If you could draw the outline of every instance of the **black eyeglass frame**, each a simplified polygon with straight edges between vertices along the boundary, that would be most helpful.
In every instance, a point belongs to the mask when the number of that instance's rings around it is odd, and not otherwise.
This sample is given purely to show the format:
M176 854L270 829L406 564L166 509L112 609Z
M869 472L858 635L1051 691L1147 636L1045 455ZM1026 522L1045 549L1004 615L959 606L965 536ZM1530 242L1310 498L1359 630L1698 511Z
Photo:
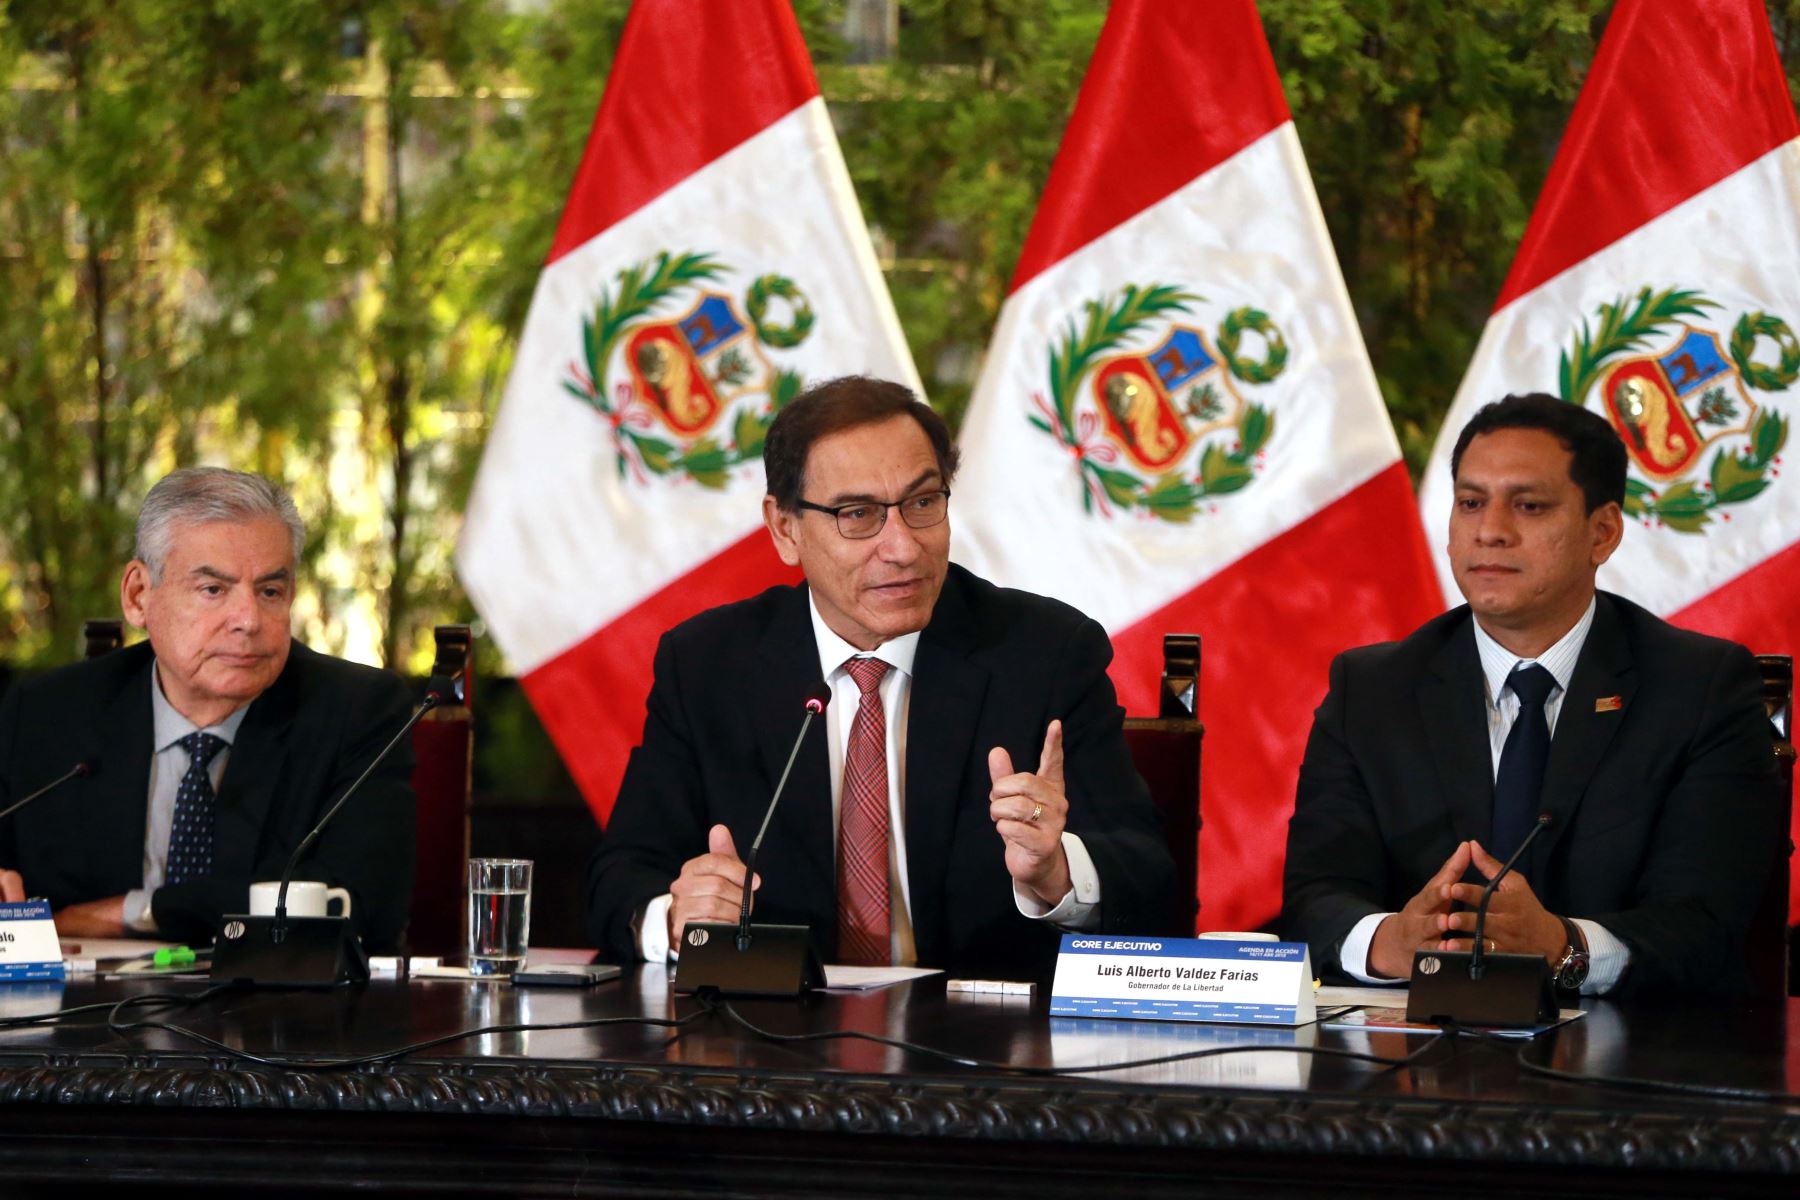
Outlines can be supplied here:
M865 500L854 501L836 506L825 506L797 498L794 503L797 509L831 515L840 535L849 540L865 540L879 535L885 528L889 510L901 509L903 522L911 529L929 529L944 523L947 519L951 489L944 487L916 492L892 502ZM920 498L934 495L944 498L939 518L924 525L917 525L907 518L903 506ZM868 533L852 534L845 531L842 514L846 510L871 507L881 508L881 519Z

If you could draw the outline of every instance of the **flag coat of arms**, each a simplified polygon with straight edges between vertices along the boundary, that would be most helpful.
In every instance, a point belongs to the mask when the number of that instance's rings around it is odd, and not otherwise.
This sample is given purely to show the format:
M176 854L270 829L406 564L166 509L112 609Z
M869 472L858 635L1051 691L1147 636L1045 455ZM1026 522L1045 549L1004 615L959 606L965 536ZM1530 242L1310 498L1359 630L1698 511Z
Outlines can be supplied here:
M1762 0L1696 0L1683 4L1622 0L1613 12L1510 272L1440 433L1421 491L1423 518L1434 539L1446 595L1457 595L1442 548L1453 493L1448 462L1457 434L1476 409L1511 392L1547 392L1606 416L1625 444L1629 459L1624 543L1600 572L1598 582L1680 625L1735 640L1759 653L1800 654L1800 487L1783 466L1792 421L1800 407L1800 130Z
M760 523L762 440L775 413L810 381L862 372L919 386L797 24L786 0L638 0L631 11L579 171L529 310L500 411L488 440L456 553L460 576L590 804L604 819L642 725L655 645L661 632L698 611L798 577L779 562Z
M1114 681L1127 710L1153 714L1165 632L1202 634L1201 716L1206 726L1200 866L1201 928L1256 928L1278 912L1286 829L1311 714L1324 695L1330 658L1347 647L1401 636L1442 607L1408 477L1361 338L1261 26L1250 0L1190 6L1121 0L1112 6L1028 238L963 429L953 556L998 582L1060 597L1102 622L1115 642Z

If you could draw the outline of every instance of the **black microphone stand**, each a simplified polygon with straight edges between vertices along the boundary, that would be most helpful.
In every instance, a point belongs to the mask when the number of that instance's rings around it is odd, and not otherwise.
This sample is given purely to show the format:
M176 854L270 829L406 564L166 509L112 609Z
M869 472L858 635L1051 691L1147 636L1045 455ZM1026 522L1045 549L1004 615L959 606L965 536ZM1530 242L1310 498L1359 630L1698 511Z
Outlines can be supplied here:
M95 767L92 762L84 760L74 764L69 771L34 791L0 812L0 821L29 805L73 779L86 777L95 773Z
M279 943L285 940L287 920L287 896L294 873L305 854L314 844L348 799L357 792L365 781L428 712L444 705L447 696L459 697L453 688L459 686L460 680L439 680L434 678L428 686L427 692L406 722L379 752L364 770L347 788L292 853L281 874L271 933L272 941Z
M290 917L287 911L287 892L299 863L344 805L430 710L463 701L462 679L469 647L466 643L442 647L424 696L403 725L300 842L284 866L273 915L227 914L214 947L211 976L216 981L257 986L326 987L368 980L368 957L347 916Z
M684 928L674 989L678 992L780 997L793 997L824 984L823 971L806 925L750 925L751 886L757 854L814 717L822 712L832 697L824 683L815 685L805 700L805 717L746 859L739 918L735 926L721 923L692 923Z
M1541 813L1533 827L1517 848L1486 886L1478 905L1469 965L1469 975L1472 980L1481 980L1485 972L1485 924L1492 897L1500 884L1539 834L1553 822L1549 813Z

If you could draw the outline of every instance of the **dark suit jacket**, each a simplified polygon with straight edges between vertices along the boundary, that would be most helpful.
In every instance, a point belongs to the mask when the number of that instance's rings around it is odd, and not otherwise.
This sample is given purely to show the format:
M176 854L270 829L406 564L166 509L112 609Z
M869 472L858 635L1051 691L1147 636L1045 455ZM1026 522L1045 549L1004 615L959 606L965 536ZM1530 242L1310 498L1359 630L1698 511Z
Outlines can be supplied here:
M1748 987L1742 939L1786 832L1755 660L1739 645L1675 628L1628 601L1603 592L1557 719L1543 791L1543 809L1554 817L1518 867L1551 913L1596 921L1631 950L1624 989L1735 992ZM1402 642L1365 647L1338 656L1308 743L1289 834L1281 924L1287 936L1310 942L1316 968L1335 974L1342 940L1364 915L1399 910L1464 839L1490 839L1493 778L1484 689L1470 615L1466 605L1433 620ZM1596 712L1596 700L1617 696L1618 711Z
M141 886L152 742L151 647L145 642L14 684L0 703L0 807L45 784L83 759L98 764L94 776L70 781L0 825L0 864L22 872L28 894L46 896L54 907L115 896ZM292 850L406 720L410 707L403 681L381 671L321 655L295 641L281 676L250 704L233 745L219 789L213 877L157 889L151 907L162 936L182 940L211 939L224 913L246 911L250 883L278 878ZM414 823L410 744L402 743L350 802L299 865L295 877L346 887L352 894L353 921L373 949L394 948L408 916L413 873Z
M906 843L913 925L920 963L968 973L1043 970L1054 961L1059 931L1018 915L999 837L989 817L987 753L995 745L1007 747L1018 770L1035 770L1048 721L1064 720L1069 830L1081 836L1100 877L1104 929L1150 933L1171 909L1174 870L1149 798L1122 738L1122 714L1105 671L1112 649L1100 626L1061 602L992 586L954 565L918 648L909 708L905 779ZM664 635L657 652L643 743L631 755L613 814L589 870L589 933L608 955L627 961L636 954L630 919L641 906L668 889L685 860L705 852L708 826L725 823L741 855L752 841L802 720L803 700L820 675L806 588L789 586L702 614ZM833 820L824 721L814 721L760 853L756 919L809 925L827 962L836 952Z

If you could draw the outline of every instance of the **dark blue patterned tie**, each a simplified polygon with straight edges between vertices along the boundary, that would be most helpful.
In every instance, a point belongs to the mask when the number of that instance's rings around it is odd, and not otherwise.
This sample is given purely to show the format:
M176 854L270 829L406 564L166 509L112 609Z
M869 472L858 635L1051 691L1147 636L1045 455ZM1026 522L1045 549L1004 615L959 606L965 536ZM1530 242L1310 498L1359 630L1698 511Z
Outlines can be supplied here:
M1539 664L1517 666L1510 674L1506 684L1520 700L1520 709L1503 747L1495 782L1491 853L1504 861L1517 849L1539 815L1543 779L1548 760L1551 739L1544 704L1558 685L1554 676Z
M211 760L229 744L215 735L196 731L178 740L189 756L189 766L179 785L171 829L165 872L165 883L178 884L209 877L212 873L216 798L208 771Z

